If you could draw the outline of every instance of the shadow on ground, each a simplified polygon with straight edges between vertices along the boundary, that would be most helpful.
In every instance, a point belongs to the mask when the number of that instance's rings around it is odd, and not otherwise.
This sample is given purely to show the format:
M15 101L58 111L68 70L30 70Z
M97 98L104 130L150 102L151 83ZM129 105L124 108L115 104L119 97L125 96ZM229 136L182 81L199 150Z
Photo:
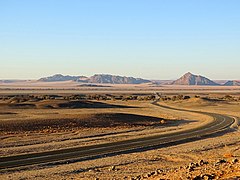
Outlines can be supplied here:
M59 108L73 108L71 109L78 108L137 108L132 106L117 105L109 104L101 102L85 101L70 101L65 103L60 103L58 104Z
M30 102L27 101L22 103L17 103L13 102L9 103L10 102L2 103L1 106L2 108L19 109L69 109L88 108L137 108L139 107L120 105L110 104L102 102L86 101L73 101L59 100L61 101L47 100L49 101Z
M0 125L0 131L5 132L33 131L52 130L70 130L73 128L95 128L118 127L126 127L143 126L145 127L149 126L160 127L177 126L184 123L189 123L195 121L183 120L168 120L156 117L140 115L124 113L102 113L100 114L82 114L77 118L72 118L66 119L68 118L50 119L39 119L19 120L3 121Z

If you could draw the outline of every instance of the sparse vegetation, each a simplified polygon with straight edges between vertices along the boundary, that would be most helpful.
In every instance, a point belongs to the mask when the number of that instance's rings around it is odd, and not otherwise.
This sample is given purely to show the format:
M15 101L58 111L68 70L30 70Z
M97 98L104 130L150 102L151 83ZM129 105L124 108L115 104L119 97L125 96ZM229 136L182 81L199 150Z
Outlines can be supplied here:
M188 115L184 117L180 114L165 111L164 109L153 110L151 103L159 98L160 103L173 106L222 113L230 113L234 116L240 116L239 111L239 103L240 97L236 94L203 94L171 93L138 93L99 93L96 92L87 94L81 93L73 94L57 94L52 93L46 94L12 95L0 95L0 119L2 119L0 126L1 137L4 142L1 146L5 150L0 153L6 155L24 153L28 153L65 148L82 145L92 145L96 143L111 142L119 140L135 138L141 136L143 137L172 130L177 130L183 122L188 128L189 120L179 120L182 119L202 119L203 117ZM97 168L97 170L86 171L87 177L95 177L97 172L99 172L99 177L107 178L116 173L125 171L125 165L121 165L126 161L131 172L136 171L135 167L140 166L147 172L141 174L141 177L169 177L170 172L164 169L164 165L162 170L157 169L163 160L169 167L175 162L174 158L180 159L177 164L181 162L182 167L189 166L186 160L190 156L194 157L199 155L194 153L196 148L190 142L187 149L194 151L182 152L184 148L178 147L176 154L169 154L169 150L155 150L148 152L142 152L136 153L136 159L142 159L142 154L149 153L150 155L144 155L146 162L154 163L152 172L148 172L148 169L144 169L148 163L143 165L138 162L128 162L133 156L127 154L120 157L112 157L108 159L108 163L114 158L121 164L104 165L108 173L105 173L104 168ZM224 159L230 159L225 163L232 162L236 163L236 152L230 151L224 151L222 154ZM182 168L179 172L195 173L199 167L209 167L205 163L195 169L196 163L190 163L191 167L187 168ZM81 168L86 165L83 163L80 168L82 173L77 173L78 176L83 177ZM117 167L116 170L109 171L109 167ZM202 144L203 147L209 148L208 144ZM206 153L201 150L201 157ZM167 176L160 176L163 171ZM93 164L90 168L97 163L93 159ZM222 140L218 142L222 146ZM104 158L100 161L105 163ZM154 157L159 153L159 157ZM225 141L228 142L228 136ZM182 159L183 155L187 157ZM177 154L182 151L181 155ZM214 139L214 143L218 145ZM77 170L73 172L81 172Z

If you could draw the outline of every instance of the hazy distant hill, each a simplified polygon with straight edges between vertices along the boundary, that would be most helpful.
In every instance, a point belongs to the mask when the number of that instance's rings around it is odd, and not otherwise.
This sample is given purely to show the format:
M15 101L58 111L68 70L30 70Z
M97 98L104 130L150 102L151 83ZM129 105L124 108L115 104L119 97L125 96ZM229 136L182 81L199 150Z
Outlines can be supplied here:
M29 80L0 80L0 83L14 83L25 82Z
M152 80L151 82L155 85L167 85L171 84L173 80Z
M81 81L81 79L84 79L88 77L82 76L71 76L67 75L65 76L61 74L57 74L52 76L42 78L37 81L49 82L64 81L71 81L69 80L76 81Z
M240 86L240 81L228 81L223 85L226 86Z
M189 72L183 75L183 76L176 80L171 83L173 85L206 85L211 86L220 85L211 80L205 77L199 75L195 75Z
M84 87L85 86L91 87L95 86L91 84L136 84L151 83L152 86L169 85L203 85L214 86L218 85L225 86L240 86L240 80L231 81L223 80L219 80L213 81L205 77L199 75L195 75L189 72L188 72L178 79L174 81L170 80L150 80L139 78L130 77L114 75L106 74L96 74L90 77L82 76L72 76L68 75L56 74L52 76L46 77L41 78L36 81L43 82L54 82L67 81L71 81L85 83ZM12 79L14 80L0 80L1 85L2 84L22 82L29 82L32 80L18 80Z
M47 82L66 81L72 80L72 81L88 83L99 83L118 84L138 84L152 82L149 80L147 80L139 78L128 77L122 76L118 76L106 74L95 74L95 75L88 78L89 77L81 76L66 76L59 74L58 74L51 76L42 78L37 81Z
M220 85L224 85L228 80L213 80L214 82Z
M139 84L151 82L150 80L143 79L139 78L129 77L122 76L118 76L106 74L95 74L95 75L90 77L89 79L88 77L88 82L91 83L101 83L118 84Z

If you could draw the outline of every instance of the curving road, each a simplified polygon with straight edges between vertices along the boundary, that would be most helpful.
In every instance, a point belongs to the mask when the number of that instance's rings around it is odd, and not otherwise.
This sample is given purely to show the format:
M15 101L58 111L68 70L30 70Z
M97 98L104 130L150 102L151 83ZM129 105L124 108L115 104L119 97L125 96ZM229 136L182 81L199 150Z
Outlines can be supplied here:
M2 157L0 159L0 170L8 170L9 168L13 168L32 165L40 164L61 162L63 163L76 160L77 161L101 157L105 155L112 155L122 153L132 152L146 149L151 148L158 148L178 143L182 143L199 139L199 138L214 134L225 130L229 127L234 123L234 119L231 117L214 113L196 111L180 109L165 106L158 104L156 100L152 104L160 107L174 110L204 114L213 117L214 119L213 121L207 124L192 129L179 131L161 135L157 135L134 139L121 141L117 142L94 145L82 147L77 147L44 152L12 156Z

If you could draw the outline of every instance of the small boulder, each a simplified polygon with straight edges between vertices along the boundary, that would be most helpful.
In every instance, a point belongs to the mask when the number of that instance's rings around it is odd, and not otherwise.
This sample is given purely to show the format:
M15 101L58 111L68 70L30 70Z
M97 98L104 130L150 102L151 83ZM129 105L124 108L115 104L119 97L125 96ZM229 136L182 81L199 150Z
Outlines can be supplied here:
M165 124L166 123L165 120L161 120L160 123L161 124Z
M115 166L111 166L109 169L109 171L115 171L116 169L116 167Z
M208 162L203 160L201 160L197 163L201 166L207 164L208 164Z
M196 176L192 179L195 180L202 180L203 178L199 175L197 176Z
M236 158L232 160L232 164L233 162L234 164L238 162L238 158L237 160Z
M158 169L156 170L157 174L161 174L163 171L164 170Z
M201 176L203 177L202 178L205 180L212 180L217 177L213 174L205 174Z
M220 159L215 163L220 164L228 162L227 161L223 159Z

